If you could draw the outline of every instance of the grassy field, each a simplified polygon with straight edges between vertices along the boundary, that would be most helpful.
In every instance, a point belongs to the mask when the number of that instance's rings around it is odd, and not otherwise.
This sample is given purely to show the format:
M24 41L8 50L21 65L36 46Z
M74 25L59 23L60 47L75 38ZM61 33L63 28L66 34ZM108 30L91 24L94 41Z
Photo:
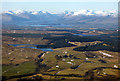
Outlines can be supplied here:
M46 54L45 55L43 58L44 59L42 63L44 64L44 63L52 67L50 70L51 71L50 73L49 71L45 73L54 74L58 72L60 72L56 75L64 75L75 74L79 74L83 76L84 76L85 72L86 72L91 69L93 68L100 67L113 67L114 65L118 65L117 62L118 64L117 57L117 53L113 52L110 52L111 54L112 56L113 54L114 58L110 58L106 57L107 58L102 58L98 51L93 52L91 53L98 54L99 57L97 58L89 58L88 62L89 61L95 62L93 63L88 63L83 61L85 61L87 57L85 56L85 52L81 52L73 51L72 49L76 47L67 47L65 48L60 48L56 49L52 52L50 52ZM65 55L64 51L65 52L67 52L66 56L67 55L71 54L79 58L81 59L66 58L65 57L63 62L63 60L59 60L55 59L55 55ZM76 69L72 69L69 67L73 66L72 64L68 64L67 62L71 62L75 65L80 65L80 67ZM108 63L102 63L99 61L97 60L99 60L102 59L106 61ZM110 51L102 51L108 53L110 53L108 52ZM58 67L60 68L56 68L56 65L60 66ZM73 60L75 61L70 61Z
M111 68L116 68L115 65L118 66L118 52L106 51L107 50L91 51L76 51L72 49L79 47L80 46L90 45L94 45L97 43L104 43L100 41L86 42L67 42L75 45L77 46L68 47L64 47L53 49L53 51L51 52L44 52L40 50L36 49L26 48L20 48L7 45L10 44L48 44L50 41L48 39L44 39L41 37L38 38L22 37L3 36L3 42L2 51L3 49L2 58L2 75L6 77L16 76L34 73L36 72L36 68L38 68L41 70L38 65L41 64L43 68L48 66L50 68L48 68L43 72L42 73L38 72L34 75L33 76L21 77L24 78L32 78L37 75L40 77L42 77L44 79L63 79L61 78L70 79L84 79L86 75L86 73L90 71L93 72L94 72L95 77L106 77L110 75L113 76L118 77L118 69L113 69ZM95 68L99 68L102 67L112 67L110 68L104 69L104 71L99 71L99 69L93 70L91 70ZM113 56L114 57L110 57L102 54L101 52L109 54ZM6 81L15 81L20 78L14 78L12 79ZM45 54L40 57L37 57L42 53L44 53ZM42 59L42 60L40 63L39 60ZM75 68L73 70L73 67L77 67ZM100 74L97 73L100 72ZM108 44L103 44L106 45ZM56 40L57 42L57 39ZM91 57L92 56L94 57ZM91 75L90 76L91 78Z
M17 66L13 66L11 65L7 66L5 65L1 68L3 68L3 76L8 76L8 77L12 76L16 76L21 75L33 73L35 72L36 66L35 62L29 61L30 62L26 62L21 64Z

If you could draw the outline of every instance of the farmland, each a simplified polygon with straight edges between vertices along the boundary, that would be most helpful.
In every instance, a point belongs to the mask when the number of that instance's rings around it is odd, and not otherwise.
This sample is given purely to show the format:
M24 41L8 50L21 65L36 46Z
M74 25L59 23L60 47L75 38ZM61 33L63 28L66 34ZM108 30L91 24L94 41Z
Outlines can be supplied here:
M76 34L75 31L60 31L56 30L47 31L47 30L43 32L43 31L20 30L15 32L12 30L5 30L3 31L2 46L2 51L3 49L2 58L2 74L3 78L7 81L15 81L23 79L30 80L35 79L46 80L50 79L53 80L76 79L104 79L111 79L111 78L116 80L119 78L118 73L119 69L118 60L118 54L119 52L116 43L110 43L117 40L116 30L111 33L103 34L98 34L95 36L78 36L73 34ZM54 50L52 51L43 51L39 49L15 47L8 44L35 44L37 48L50 48ZM81 31L77 31L77 33L81 33ZM111 40L111 42L109 41L107 40Z

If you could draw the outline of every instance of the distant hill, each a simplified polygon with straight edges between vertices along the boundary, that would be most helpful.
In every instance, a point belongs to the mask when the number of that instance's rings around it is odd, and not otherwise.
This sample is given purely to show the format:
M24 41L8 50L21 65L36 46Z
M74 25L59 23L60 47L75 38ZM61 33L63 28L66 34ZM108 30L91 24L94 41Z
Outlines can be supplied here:
M29 12L27 11L20 10L16 11L6 11L2 13L0 14L2 14L2 18L3 24L19 24L19 25L23 24L27 25L34 24L32 25L41 24L53 25L52 24L62 25L60 24L65 25L73 25L75 27L80 27L93 28L91 27L98 28L113 28L117 27L117 11L108 11L110 12L105 11L101 11L87 10L81 10L77 12L70 12L66 11L62 13L56 14L58 13L51 13L43 11L33 11Z

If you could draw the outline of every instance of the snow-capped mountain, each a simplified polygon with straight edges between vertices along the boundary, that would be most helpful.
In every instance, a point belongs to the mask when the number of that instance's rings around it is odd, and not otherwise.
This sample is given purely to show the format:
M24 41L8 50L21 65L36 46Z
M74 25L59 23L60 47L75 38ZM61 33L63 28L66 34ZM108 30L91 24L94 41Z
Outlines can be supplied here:
M12 11L4 11L3 14L6 14L4 13L9 14L14 14L14 12Z
M117 16L117 11L115 10L109 11L99 10L95 10L97 11L91 10L82 9L76 12L72 12L68 11L63 12L63 14L68 15L76 16L77 15L89 15L102 16L109 16L107 15L112 16ZM26 11L22 10L18 10L16 11L4 11L3 14L7 13L8 14L15 14L13 15L18 14L31 14L35 15L42 14L54 14L49 12L43 11ZM58 12L57 14L59 14Z
M117 25L117 11L115 10L110 11L96 10L98 11L94 10L89 10L83 9L76 12L68 11L67 11L60 13L54 13L43 11L26 11L22 10L12 11L4 11L2 14L2 18L3 24L24 24L22 23L27 24L62 24L82 26L82 25L97 26L113 26Z
M75 16L73 15L77 16L75 15L81 15L94 16L92 15L97 16L111 16L116 17L117 15L117 11L116 10L108 11L99 10L97 11L91 10L87 10L83 9L77 12L75 12L71 15Z

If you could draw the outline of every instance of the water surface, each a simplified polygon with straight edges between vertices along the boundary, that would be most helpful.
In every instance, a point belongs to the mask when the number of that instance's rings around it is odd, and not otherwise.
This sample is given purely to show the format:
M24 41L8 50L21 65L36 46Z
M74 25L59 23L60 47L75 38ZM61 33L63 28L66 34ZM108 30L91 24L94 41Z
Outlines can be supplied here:
M95 36L97 35L85 34L75 34L73 35L84 36Z
M33 44L7 44L15 47L23 48L27 48L38 49L44 51L53 51L53 49L49 48L37 48L37 45Z

